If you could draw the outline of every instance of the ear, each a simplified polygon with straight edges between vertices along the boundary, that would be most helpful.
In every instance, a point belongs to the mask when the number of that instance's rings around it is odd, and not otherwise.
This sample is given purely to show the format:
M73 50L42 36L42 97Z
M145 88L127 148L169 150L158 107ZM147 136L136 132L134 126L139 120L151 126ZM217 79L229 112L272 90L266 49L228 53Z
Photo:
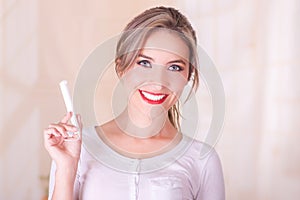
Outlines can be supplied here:
M119 78L122 77L122 72L120 71L121 59L119 58L115 60L115 69L116 73Z

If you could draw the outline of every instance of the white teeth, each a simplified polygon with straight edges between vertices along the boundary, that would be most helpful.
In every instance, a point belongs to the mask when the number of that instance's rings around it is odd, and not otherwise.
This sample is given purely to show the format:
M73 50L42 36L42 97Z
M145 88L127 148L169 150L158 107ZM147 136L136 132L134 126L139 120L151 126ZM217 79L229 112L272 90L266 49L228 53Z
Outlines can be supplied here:
M154 101L158 101L164 98L166 95L153 95L146 92L142 91L142 94L148 99Z

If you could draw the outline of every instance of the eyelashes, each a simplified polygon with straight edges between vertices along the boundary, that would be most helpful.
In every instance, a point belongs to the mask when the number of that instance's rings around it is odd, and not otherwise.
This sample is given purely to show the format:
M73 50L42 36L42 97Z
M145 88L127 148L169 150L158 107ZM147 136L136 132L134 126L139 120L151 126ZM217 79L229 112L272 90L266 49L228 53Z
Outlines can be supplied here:
M138 65L146 68L152 68L152 63L151 65L150 61L146 60L141 60L137 62ZM171 65L167 67L169 68L166 68L170 71L176 71L174 72L178 71L177 72L184 70L185 69L181 66L174 64Z
M144 67L151 68L152 67L151 63L147 60L140 60L142 61L138 61L137 64Z
M171 71L182 71L183 69L181 66L177 65L171 65L171 66L167 68Z

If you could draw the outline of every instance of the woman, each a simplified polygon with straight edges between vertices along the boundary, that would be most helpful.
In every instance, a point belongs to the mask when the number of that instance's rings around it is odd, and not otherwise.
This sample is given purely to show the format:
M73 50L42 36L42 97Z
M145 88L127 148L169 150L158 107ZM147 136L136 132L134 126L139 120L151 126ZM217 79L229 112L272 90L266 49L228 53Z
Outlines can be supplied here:
M128 101L126 109L114 119L100 126L90 127L82 129L82 139L66 142L67 132L78 131L77 128L68 123L72 113L68 113L59 123L53 123L44 131L45 139L45 146L54 162L51 170L49 199L140 199L144 200L151 199L187 199L220 200L224 199L224 188L222 171L219 159L215 151L211 151L205 158L199 159L200 151L208 146L181 134L180 129L178 102L180 96L186 84L190 84L195 91L199 80L195 32L186 18L174 8L157 7L145 11L133 19L126 27L119 40L116 51L115 67L117 74L128 93ZM77 120L81 123L80 116Z

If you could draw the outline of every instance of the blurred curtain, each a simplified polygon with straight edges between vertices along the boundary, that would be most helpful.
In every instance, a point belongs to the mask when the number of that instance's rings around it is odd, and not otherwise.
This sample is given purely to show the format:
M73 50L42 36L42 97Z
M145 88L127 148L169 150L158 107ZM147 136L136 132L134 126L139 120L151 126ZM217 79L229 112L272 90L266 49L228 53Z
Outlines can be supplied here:
M189 16L197 30L200 43L214 59L223 80L226 96L226 117L222 136L217 146L223 162L226 184L227 199L256 199L261 200L298 199L300 195L300 147L299 143L300 137L300 83L299 79L300 71L300 43L299 39L300 31L300 2L296 0L282 0L244 1L222 0L213 1L195 0L178 1L181 7Z
M65 110L58 86L60 80L67 79L72 87L81 63L95 46L120 32L128 20L146 8L156 5L173 5L186 14L197 31L199 42L215 62L223 81L226 95L226 117L221 137L216 147L222 160L225 178L227 199L234 200L265 200L298 199L300 195L300 147L299 143L300 137L300 86L299 82L300 62L299 54L300 50L300 2L296 0L245 0L241 1L227 0L208 1L204 0L150 1L88 1L55 0L51 1L23 0L0 0L0 199L41 199L46 192L50 159L43 147L42 138L42 130L50 122L57 121L63 114ZM211 106L209 97L202 96L200 103L203 109ZM209 128L210 118L202 116L201 126Z
M38 32L37 28L38 20L38 13L37 0L22 1L2 0L0 2L0 199L40 199L44 192L41 186L40 171L40 153L42 148L42 144L40 138L41 130L40 109L42 105L38 100L38 95L39 88L38 83L41 78L38 74L41 70L38 65Z

